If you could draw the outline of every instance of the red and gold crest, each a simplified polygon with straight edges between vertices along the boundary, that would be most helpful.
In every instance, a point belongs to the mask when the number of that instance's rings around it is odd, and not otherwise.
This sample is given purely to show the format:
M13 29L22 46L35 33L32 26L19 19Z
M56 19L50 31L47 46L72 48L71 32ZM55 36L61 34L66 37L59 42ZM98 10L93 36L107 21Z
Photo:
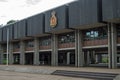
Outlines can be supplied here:
M56 14L54 10L51 14L50 22L50 26L53 27L55 27L57 24L57 19L55 14Z

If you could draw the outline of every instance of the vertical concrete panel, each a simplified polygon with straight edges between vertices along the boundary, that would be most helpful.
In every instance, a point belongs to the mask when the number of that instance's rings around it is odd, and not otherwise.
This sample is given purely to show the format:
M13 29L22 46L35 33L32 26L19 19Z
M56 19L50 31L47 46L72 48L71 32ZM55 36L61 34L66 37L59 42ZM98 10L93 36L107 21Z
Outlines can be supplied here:
M3 27L3 41L7 41L7 27L5 27L7 26Z
M105 21L109 20L120 17L119 14L120 11L119 6L120 3L119 2L118 4L119 0L102 0L102 5L103 19Z
M2 34L3 36L2 32L2 28L0 28L0 43L2 40Z
M43 22L44 18L43 20L43 14L39 14L33 17L33 29L34 33L32 34L36 35L44 33L43 32L43 27L45 27L43 23L45 22Z
M78 27L82 25L94 24L95 23L99 22L98 15L98 4L97 0L80 0L69 4L69 26L72 27Z

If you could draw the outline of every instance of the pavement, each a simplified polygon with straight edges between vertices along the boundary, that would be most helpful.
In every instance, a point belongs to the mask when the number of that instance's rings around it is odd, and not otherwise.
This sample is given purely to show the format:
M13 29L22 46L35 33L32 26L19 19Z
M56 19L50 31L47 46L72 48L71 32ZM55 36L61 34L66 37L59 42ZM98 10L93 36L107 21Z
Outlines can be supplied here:
M80 68L79 66L79 68L75 67L67 67L63 66L61 67L45 66L39 66L23 65L7 65L9 66L5 65L0 65L0 80L34 80L32 79L37 80L95 80L93 79L82 78L70 77L60 76L52 75L50 74L57 70L61 70L76 71L81 71L90 72L94 72L109 73L113 73L120 74L120 69L111 69L103 68L87 67Z
M16 72L4 71L0 71L0 80L93 80L91 79L80 78L68 77L61 76L47 75L37 74L23 73Z

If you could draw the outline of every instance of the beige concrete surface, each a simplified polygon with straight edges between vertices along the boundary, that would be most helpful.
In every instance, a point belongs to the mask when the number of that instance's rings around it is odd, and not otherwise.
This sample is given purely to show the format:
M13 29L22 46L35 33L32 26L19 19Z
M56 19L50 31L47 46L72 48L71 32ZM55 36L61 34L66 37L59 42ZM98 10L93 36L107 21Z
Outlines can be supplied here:
M42 74L27 73L16 72L10 71L8 71L0 70L0 80L94 80L92 79L79 78L71 77L59 76ZM14 69L15 68L22 69L20 70L24 69L23 70L27 68L28 69L39 70L43 70L44 73L44 70L49 71L62 70L77 71L82 71L91 72L95 72L110 73L115 73L120 74L120 69L111 69L103 68L89 67L84 67L82 68L78 67L80 68L74 67L66 67L64 66L60 67L46 66L38 66L24 65L7 65L9 66L4 65L0 65L0 67L6 67L10 68L10 67Z
M87 79L83 78L85 79L81 78L67 77L61 76L47 75L36 74L22 73L14 72L4 71L0 71L0 80L94 80L92 79Z
M83 68L79 67L74 67L60 66L55 67L51 66L38 66L24 65L8 65L8 67L14 67L21 68L25 68L36 69L34 70L39 69L41 69L46 70L44 69L49 70L65 70L76 71L80 71L93 72L97 72L110 73L115 73L120 74L120 68L118 69L110 69L106 68L94 67L81 67ZM0 67L6 67L6 65L0 65Z

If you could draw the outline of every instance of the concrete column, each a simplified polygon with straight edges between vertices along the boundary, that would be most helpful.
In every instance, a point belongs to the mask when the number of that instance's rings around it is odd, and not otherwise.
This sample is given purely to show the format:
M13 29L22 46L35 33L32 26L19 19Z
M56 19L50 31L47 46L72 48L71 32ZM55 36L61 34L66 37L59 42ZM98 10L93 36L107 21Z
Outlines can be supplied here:
M83 64L85 67L85 57L84 59L85 54L83 50L82 54L83 52Z
M24 41L20 41L20 64L24 65L25 63L25 45Z
M83 42L82 38L83 40L82 35L82 31L78 30L77 32L78 36L78 42L77 43L79 44L75 45L79 48L77 49L78 51L78 57L77 55L78 59L78 67L83 67L84 65L83 55L82 46L82 42Z
M53 34L52 37L52 45L51 43L52 51L52 56L51 54L52 58L51 57L52 60L51 62L52 66L57 66L58 64L58 41L57 37L58 39L57 35Z
M117 68L117 33L115 24L111 23L112 24L108 23L108 56L109 60L108 67L111 68Z
M111 45L112 49L112 68L117 68L117 36L116 25L111 23L111 41L112 47Z
M10 65L13 64L13 44L11 43L9 43L9 63Z
M1 43L0 46L0 64L3 64L3 51Z
M92 55L94 62L95 65L95 51L93 51Z
M98 58L98 54L96 54L95 57L95 63L98 63L99 62Z
M111 40L111 26L109 22L108 25L108 68L112 68L112 48L111 45L112 47Z
M34 52L35 50L34 57L34 65L39 65L40 61L39 63L39 40L40 39L36 38L34 40Z
M91 64L90 63L90 51L87 51L87 65Z
M67 65L71 64L70 63L70 52L68 52L67 55Z
M78 30L75 30L75 65L77 68L78 64Z

